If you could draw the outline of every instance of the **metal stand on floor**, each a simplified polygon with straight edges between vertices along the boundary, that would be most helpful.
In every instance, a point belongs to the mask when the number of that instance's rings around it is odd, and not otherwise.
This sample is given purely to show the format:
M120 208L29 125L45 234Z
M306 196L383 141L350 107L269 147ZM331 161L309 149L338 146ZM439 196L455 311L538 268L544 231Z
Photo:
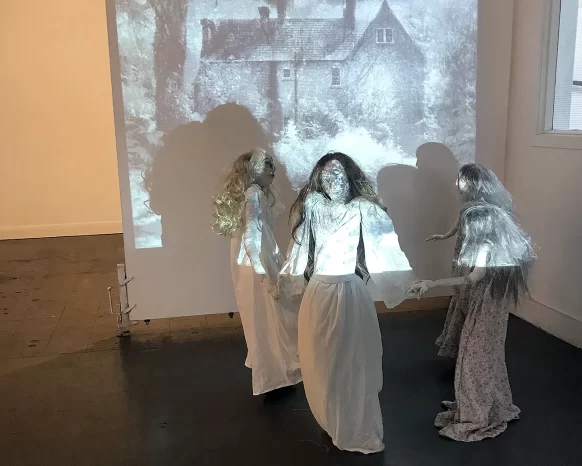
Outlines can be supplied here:
M117 313L113 311L113 307L111 293L111 287L108 287L110 308L111 313L117 315L117 337L129 337L131 326L130 313L135 307L135 305L129 305L127 285L134 277L127 277L125 264L117 264L117 272L119 292L119 305Z

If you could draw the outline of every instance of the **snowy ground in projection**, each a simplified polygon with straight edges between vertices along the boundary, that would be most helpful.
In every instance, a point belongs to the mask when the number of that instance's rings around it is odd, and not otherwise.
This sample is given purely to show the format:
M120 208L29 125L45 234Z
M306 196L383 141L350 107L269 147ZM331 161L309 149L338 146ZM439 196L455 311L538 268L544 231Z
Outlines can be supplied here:
M373 180L387 164L416 164L415 149L424 142L441 142L449 147L460 164L474 160L477 0L322 0L116 0L116 8L135 237L137 248L161 246L161 218L150 210L143 175L151 165L164 135L188 122L203 121L208 112L222 103L234 102L247 108L272 139L274 154L285 167L294 190L305 181L316 160L328 150L340 150L352 155Z

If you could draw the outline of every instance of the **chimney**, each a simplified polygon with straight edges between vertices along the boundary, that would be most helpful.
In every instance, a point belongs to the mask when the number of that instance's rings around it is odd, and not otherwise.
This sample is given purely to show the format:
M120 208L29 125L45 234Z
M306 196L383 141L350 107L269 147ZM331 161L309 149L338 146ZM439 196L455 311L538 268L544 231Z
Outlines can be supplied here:
M271 28L270 25L270 11L269 7L262 6L258 8L260 16L260 27L267 41L269 41Z
M270 15L270 11L269 7L261 6L263 7L259 7L258 9L260 16L261 21L264 21L269 19Z
M356 4L356 0L345 0L344 17L345 28L352 31L355 29Z
M287 1L289 0L277 0L277 17L279 21L283 21L285 19L286 15Z

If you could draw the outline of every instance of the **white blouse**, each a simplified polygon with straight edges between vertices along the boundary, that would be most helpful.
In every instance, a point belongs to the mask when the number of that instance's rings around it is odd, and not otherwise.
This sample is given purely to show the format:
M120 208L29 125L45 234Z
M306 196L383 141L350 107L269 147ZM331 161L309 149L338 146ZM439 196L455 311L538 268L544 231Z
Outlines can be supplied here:
M292 241L288 253L287 261L281 271L281 282L284 292L293 295L301 294L306 285L303 275L308 263L310 232L315 240L314 261L314 275L346 275L355 273L357 258L357 251L361 232L365 251L366 265L371 278L382 293L383 300L389 308L394 307L406 299L406 291L416 278L405 255L401 249L391 219L379 206L363 198L357 198L345 204L332 201L319 193L311 193L305 201L305 220L297 232L297 242Z
M258 185L251 185L245 193L245 223L244 228L240 229L233 239L233 246L236 251L235 265L242 266L251 266L258 275L267 275L271 280L276 281L284 259L277 245L273 231L276 220L284 208L276 199L268 199L264 193Z

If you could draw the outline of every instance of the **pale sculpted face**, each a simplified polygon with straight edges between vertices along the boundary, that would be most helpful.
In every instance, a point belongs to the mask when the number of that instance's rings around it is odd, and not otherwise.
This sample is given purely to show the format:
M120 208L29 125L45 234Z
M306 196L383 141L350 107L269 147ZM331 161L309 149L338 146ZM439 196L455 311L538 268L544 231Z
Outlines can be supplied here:
M275 167L273 157L265 152L262 151L255 154L251 159L252 167L253 165L254 180L258 185L264 188L270 186L274 180L275 172Z
M349 197L350 190L347 173L340 162L336 160L332 160L325 165L322 171L321 179L323 188L325 192L333 201L346 202Z
M461 198L465 198L467 193L467 185L466 181L460 178L457 178L456 183L455 183Z

